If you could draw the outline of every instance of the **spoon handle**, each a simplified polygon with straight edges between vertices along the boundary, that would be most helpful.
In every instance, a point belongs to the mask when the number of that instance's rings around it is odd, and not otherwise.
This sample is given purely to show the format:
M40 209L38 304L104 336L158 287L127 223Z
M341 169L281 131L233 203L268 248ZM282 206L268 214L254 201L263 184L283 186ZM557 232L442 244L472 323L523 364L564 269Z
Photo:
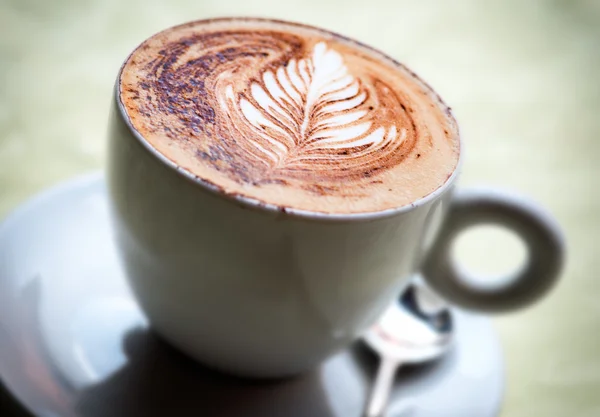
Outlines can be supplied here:
M377 373L377 376L372 390L370 396L366 411L365 417L383 417L388 403L390 394L393 384L395 374L400 364L394 359L382 357Z

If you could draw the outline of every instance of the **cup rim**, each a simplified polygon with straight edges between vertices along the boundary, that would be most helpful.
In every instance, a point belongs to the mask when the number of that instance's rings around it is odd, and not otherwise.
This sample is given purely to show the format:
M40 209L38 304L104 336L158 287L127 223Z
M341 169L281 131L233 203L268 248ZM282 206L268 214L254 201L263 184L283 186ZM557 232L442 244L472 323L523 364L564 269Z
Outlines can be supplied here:
M451 187L457 178L462 167L464 158L464 146L460 133L459 127L450 107L445 103L435 90L413 71L397 60L376 48L372 47L354 39L330 30L297 22L278 19L241 16L237 16L222 17L194 20L167 28L147 37L131 51L120 67L114 89L114 96L121 119L133 135L143 146L148 151L162 163L176 172L176 173L214 195L238 204L245 208L307 220L353 222L383 219L411 211L416 208L427 204L441 196ZM384 57L401 69L407 72L437 99L439 105L453 123L455 128L459 153L457 162L452 172L440 186L424 196L404 205L375 211L340 213L330 213L319 211L306 210L265 202L258 199L237 193L224 192L221 187L207 179L203 178L180 166L159 151L134 127L121 99L121 79L123 70L132 55L147 40L161 33L185 26L210 23L221 21L240 21L276 23L315 30L342 38L347 41L369 50Z

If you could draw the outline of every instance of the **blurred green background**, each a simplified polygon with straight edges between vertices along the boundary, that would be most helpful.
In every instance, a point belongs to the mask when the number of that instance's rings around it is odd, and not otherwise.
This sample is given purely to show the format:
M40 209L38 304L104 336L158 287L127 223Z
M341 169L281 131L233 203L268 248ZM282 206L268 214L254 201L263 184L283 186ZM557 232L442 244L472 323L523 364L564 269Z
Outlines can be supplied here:
M600 256L595 247L600 231L599 153L600 149L600 0L499 1L309 0L300 1L190 0L155 1L143 0L0 0L0 218L37 191L77 174L102 168L105 161L105 133L113 82L121 62L136 45L152 33L183 21L225 15L249 15L296 20L337 31L379 48L408 65L433 86L453 108L461 126L467 154L461 181L463 185L486 184L507 187L529 195L549 208L564 227L568 241L569 257L562 281L550 297L533 308L496 319L506 355L508 383L502 417L600 417L600 282L595 274L600 270ZM493 244L475 240L461 248L470 262L509 262L516 252L509 239ZM489 260L488 253L496 253L501 260Z

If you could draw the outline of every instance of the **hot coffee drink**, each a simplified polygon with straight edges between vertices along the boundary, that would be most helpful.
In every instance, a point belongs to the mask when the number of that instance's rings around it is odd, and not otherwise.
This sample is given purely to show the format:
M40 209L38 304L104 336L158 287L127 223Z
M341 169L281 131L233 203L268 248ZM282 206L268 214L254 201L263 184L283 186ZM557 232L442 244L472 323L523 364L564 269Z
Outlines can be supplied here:
M459 156L458 129L449 109L433 91L412 72L384 54L336 34L303 25L255 19L220 19L191 23L166 30L148 39L133 52L124 65L119 81L119 100L132 126L147 142L175 164L223 193L237 195L276 207L327 213L355 213L381 211L409 204L441 187L455 170Z
M195 359L218 369L253 377L283 377L309 370L365 332L423 265L420 276L442 296L462 307L488 312L519 308L544 295L557 277L562 257L561 237L553 223L531 203L495 191L455 191L460 150L457 124L440 98L411 71L383 54L347 38L320 29L272 20L235 18L194 22L169 29L147 39L128 57L119 74L110 119L108 184L116 238L131 289L156 332ZM489 223L504 225L519 234L532 254L523 269L510 279L511 285L482 291L450 255L455 236L469 227Z

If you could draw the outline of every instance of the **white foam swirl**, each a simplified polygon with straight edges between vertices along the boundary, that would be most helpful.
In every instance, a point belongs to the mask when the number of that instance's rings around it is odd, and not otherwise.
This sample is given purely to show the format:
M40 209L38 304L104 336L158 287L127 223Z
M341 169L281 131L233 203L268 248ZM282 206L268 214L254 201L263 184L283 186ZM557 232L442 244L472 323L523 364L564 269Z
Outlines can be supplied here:
M381 149L393 141L396 148L406 137L406 128L398 129L394 124L390 127L376 125L370 111L360 107L367 99L367 92L363 89L359 80L349 73L341 55L322 42L315 45L311 56L301 60L291 59L286 65L273 70L267 70L262 75L262 83L252 82L249 96L236 95L232 84L225 88L225 97L220 101L230 118L246 125L236 127L244 136L251 147L248 151L270 167L287 167L305 163L309 160L331 159L326 152L352 150L336 157L349 160Z

